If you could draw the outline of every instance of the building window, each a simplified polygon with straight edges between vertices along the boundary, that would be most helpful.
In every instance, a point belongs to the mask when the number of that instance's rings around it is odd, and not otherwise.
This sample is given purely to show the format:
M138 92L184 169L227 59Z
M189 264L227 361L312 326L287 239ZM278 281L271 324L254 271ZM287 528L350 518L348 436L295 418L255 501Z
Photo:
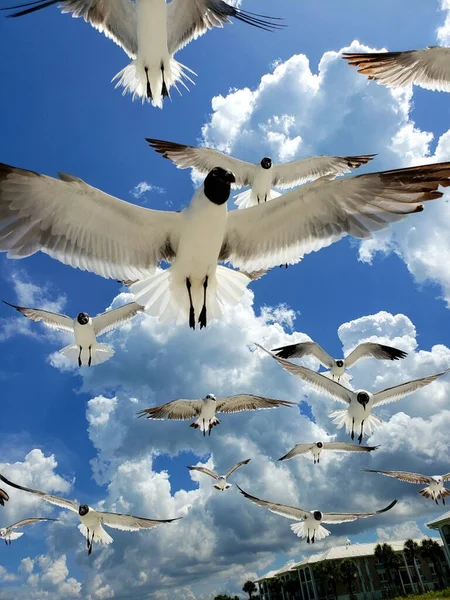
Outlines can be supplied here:
M445 525L442 529L442 533L448 547L449 546L450 548L450 527L449 525Z

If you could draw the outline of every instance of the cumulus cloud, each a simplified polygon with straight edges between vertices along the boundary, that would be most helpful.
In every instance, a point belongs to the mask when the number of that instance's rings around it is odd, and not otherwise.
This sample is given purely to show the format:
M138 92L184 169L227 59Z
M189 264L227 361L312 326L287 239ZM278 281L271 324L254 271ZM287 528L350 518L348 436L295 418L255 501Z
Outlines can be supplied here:
M147 192L151 192L159 194L165 194L166 192L165 188L155 185L150 184L146 181L140 181L130 192L135 199L141 199L143 196L145 199L145 195Z

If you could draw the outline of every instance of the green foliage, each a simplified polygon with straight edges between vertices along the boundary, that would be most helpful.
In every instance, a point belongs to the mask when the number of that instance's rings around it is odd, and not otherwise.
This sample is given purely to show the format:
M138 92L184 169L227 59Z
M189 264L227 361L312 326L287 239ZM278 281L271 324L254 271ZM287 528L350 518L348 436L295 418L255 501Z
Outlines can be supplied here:
M244 593L248 594L249 596L249 600L253 600L252 599L253 594L257 592L258 589L254 582L253 582L249 580L244 585L242 589Z
M450 587L445 590L437 591L430 591L420 595L409 595L405 598L408 600L441 600L446 598L450 598ZM392 600L405 600L404 596L398 597Z
M214 600L240 600L238 596L236 596L232 597L225 594L222 594L215 596Z

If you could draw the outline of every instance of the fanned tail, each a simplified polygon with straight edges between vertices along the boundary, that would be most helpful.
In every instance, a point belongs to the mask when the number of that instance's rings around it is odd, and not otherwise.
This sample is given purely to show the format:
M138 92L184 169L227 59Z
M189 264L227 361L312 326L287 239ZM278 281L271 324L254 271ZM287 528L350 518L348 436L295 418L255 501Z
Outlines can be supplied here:
M290 526L292 531L299 537L304 538L308 538L308 529L305 522L301 521L295 523ZM314 534L314 540L319 541L330 535L330 531L329 531L320 525L319 528L314 531L309 529L309 535L311 539Z
M252 193L252 188L234 196L235 201L234 204L240 209L249 208L258 204L258 201L256 195ZM270 189L267 197L267 201L274 199L280 196L280 193L272 189Z
M199 417L196 421L195 421L189 426L195 429L199 428L202 433L210 432L214 426L217 426L220 422L215 416L208 420Z
M349 416L347 410L337 410L329 414L329 417L333 419L333 422L339 430L345 426L346 432L350 434L352 431L352 420ZM374 432L376 428L380 426L383 422L381 418L371 412L364 421L364 432L368 437ZM361 421L355 421L354 429L355 434L358 435L360 430L361 425Z
M98 365L108 360L113 356L115 352L112 346L97 342L91 345L90 351L88 347L82 349L81 354L80 353L80 347L75 344L69 345L61 349L59 352L72 362L79 364L79 360L81 360L81 365L89 365L89 359L90 361L90 366Z
M113 542L113 538L105 531L101 525L98 525L95 530L93 541L94 543L97 542L105 545L109 545ZM88 534L88 531L85 525L81 523L78 526L78 528L84 537L87 538ZM92 538L92 533L93 532L89 531L89 538Z
M326 372L321 372L321 375L338 382L342 385L346 386L349 385L353 378L350 374L346 373L345 373L338 378L337 376L333 375L332 375L331 371L324 371Z
M15 540L19 538L23 535L23 532L17 532L11 531L5 538L6 541L11 541Z

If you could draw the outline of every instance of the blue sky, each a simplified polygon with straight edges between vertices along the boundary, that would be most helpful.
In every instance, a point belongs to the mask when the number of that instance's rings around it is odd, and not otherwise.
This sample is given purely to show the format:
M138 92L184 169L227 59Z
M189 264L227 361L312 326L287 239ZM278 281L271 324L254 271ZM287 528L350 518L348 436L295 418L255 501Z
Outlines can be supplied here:
M67 368L54 353L68 343L64 337L29 322L6 306L0 306L1 381L0 468L29 485L40 486L114 510L159 518L186 515L177 526L136 535L113 531L114 544L107 549L96 547L90 561L74 521L30 531L8 548L2 546L0 562L1 597L38 598L45 592L83 598L210 598L218 592L238 593L243 582L310 550L289 531L289 522L246 504L235 488L220 496L211 494L210 482L189 473L185 467L200 461L224 471L236 461L252 456L252 462L235 477L244 489L261 497L309 507L320 498L327 508L381 507L396 495L402 507L382 520L335 527L326 543L338 543L349 535L354 542L389 538L388 525L398 539L424 531L423 524L441 510L419 497L415 487L388 481L360 479L359 468L368 465L361 457L332 458L319 469L302 459L280 466L275 460L293 444L337 432L327 416L331 404L247 348L256 340L272 346L308 335L336 356L364 339L393 340L411 354L399 365L364 363L354 371L356 383L375 389L444 369L450 365L448 314L450 287L449 204L443 199L372 242L361 244L346 240L307 257L296 267L274 270L253 285L242 306L203 333L164 326L145 316L109 337L117 352L113 360L89 371ZM109 81L129 61L121 50L82 21L49 8L26 18L0 21L3 93L1 97L1 161L52 175L59 171L70 173L115 196L153 208L176 210L188 204L194 188L188 171L178 170L147 147L145 136L191 144L206 143L228 149L235 157L256 161L269 152L277 161L289 142L294 143L294 155L379 153L367 171L449 159L450 147L448 95L416 89L397 95L360 77L335 54L356 40L369 48L408 49L437 44L436 31L447 18L438 1L384 0L363 7L355 0L308 2L245 0L246 10L285 17L287 29L272 35L238 23L209 33L180 52L178 59L198 73L195 87L166 103L163 111L124 98ZM71 316L84 309L93 315L130 298L116 282L70 268L40 254L19 262L0 257L1 297L13 303L56 308ZM396 469L449 471L441 457L448 454L448 383L442 381L381 415L388 422L369 440L395 450ZM199 397L210 391L223 394L251 391L309 403L316 424L296 410L226 417L206 442L184 423L146 422L133 417L137 409L181 397ZM35 512L56 516L59 512L14 492L9 507L0 513L0 525ZM354 493L354 504L346 507L335 491L345 477ZM382 450L369 466L389 468L395 458ZM164 189L133 196L133 190L141 182ZM414 429L419 433L413 448L407 432ZM442 30L440 43L450 40L449 31ZM289 126L275 121L288 115ZM204 570L214 562L211 578ZM151 569L142 557L152 556Z

